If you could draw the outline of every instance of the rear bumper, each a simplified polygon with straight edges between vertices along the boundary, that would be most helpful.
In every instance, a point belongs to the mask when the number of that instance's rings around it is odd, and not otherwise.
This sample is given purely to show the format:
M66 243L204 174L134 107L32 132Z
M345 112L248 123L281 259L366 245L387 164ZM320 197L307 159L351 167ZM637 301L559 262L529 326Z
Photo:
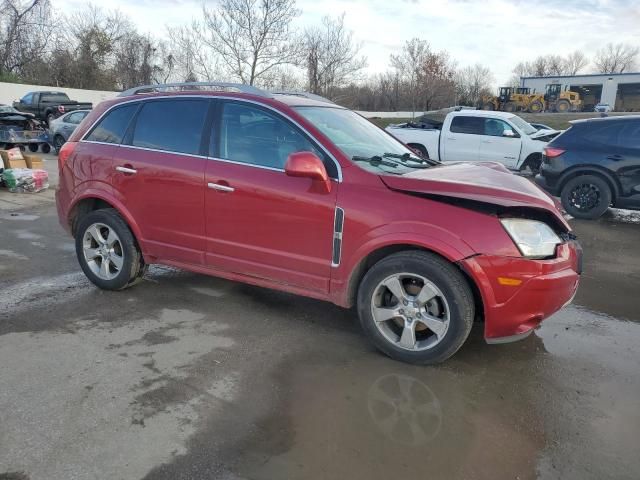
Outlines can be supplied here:
M58 187L55 192L55 197L59 223L67 233L71 234L71 227L69 223L68 216L68 207L69 203L68 195L65 194L64 190L62 190Z
M541 188L549 193L554 196L560 196L557 188L557 178L550 178L541 174L535 175L535 183Z
M485 340L490 343L504 343L524 338L544 320L571 302L577 291L582 267L582 249L577 242L571 241L558 246L556 258L548 260L529 260L520 258L480 255L463 260L461 264L476 282L483 300L485 327Z

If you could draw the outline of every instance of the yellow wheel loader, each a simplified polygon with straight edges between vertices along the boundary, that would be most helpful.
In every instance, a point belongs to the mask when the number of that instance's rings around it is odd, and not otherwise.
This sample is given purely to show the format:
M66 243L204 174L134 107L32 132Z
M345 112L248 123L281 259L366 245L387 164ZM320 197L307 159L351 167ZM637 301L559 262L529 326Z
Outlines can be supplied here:
M546 110L554 112L564 113L569 112L581 112L583 107L583 102L579 93L568 90L567 85L562 90L562 85L558 84L548 84L546 87L546 91L544 98L546 105Z

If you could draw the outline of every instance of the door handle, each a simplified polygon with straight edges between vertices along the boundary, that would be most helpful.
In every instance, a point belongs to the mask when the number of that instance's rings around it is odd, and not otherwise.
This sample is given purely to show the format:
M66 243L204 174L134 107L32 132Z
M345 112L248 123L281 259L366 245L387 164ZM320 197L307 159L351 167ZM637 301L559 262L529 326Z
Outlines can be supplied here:
M228 192L226 193L234 192L235 188L226 185L222 185L217 183L209 183L207 184L208 188L209 188L223 192Z
M619 161L623 159L624 158L620 155L616 154L612 155L610 155L606 157L606 159L614 161Z
M119 166L115 169L119 172L127 174L135 174L138 172L135 169L122 166Z

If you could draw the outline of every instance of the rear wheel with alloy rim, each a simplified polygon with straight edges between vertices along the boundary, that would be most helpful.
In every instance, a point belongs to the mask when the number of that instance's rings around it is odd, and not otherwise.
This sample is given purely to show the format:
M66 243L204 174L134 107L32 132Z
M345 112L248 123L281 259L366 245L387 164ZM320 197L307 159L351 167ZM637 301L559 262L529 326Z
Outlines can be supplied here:
M563 186L561 193L561 199L564 209L571 215L576 218L585 219L594 219L598 218L604 214L610 206L612 199L612 193L608 183L603 178L593 175L582 175L571 179Z
M117 290L125 288L133 284L142 277L145 271L145 266L140 251L130 230L118 213L113 209L103 209L89 213L81 219L76 230L76 253L80 264L86 276L96 285L101 288L111 290Z
M358 292L358 309L362 328L377 347L392 358L410 363L427 364L442 362L453 355L463 344L470 332L474 315L474 300L470 287L461 272L453 265L435 254L419 251L407 251L391 255L374 265L364 277Z

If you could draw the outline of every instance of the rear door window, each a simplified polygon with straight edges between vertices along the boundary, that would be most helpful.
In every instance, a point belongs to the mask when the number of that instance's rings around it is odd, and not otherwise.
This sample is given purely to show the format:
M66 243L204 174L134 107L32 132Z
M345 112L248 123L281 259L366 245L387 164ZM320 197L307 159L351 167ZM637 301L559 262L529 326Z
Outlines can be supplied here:
M91 131L85 138L85 140L104 143L120 144L131 120L139 104L129 104L123 106L114 108L107 113Z
M481 135L485 135L484 128L484 118L468 116L457 116L453 118L451 125L450 131L454 133Z
M606 121L604 122L593 122L594 124L582 129L581 136L586 142L609 146L618 146L619 137L622 129L621 123L616 121L610 122Z
M86 115L86 112L74 112L70 114L65 118L65 122L75 124L79 124Z
M150 149L196 155L201 153L202 133L210 103L207 99L177 99L175 100L167 100L149 101L144 103L137 117L131 142L133 146Z

